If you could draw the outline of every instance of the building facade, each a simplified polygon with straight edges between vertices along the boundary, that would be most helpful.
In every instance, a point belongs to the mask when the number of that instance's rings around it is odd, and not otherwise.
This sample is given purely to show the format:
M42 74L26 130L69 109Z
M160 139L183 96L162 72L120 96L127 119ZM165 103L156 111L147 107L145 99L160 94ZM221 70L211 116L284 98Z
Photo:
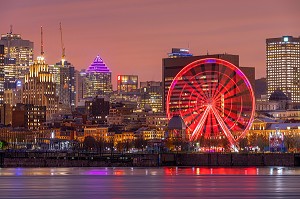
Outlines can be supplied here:
M88 67L89 68L85 71L86 73L85 83L86 85L86 96L83 98L99 96L104 96L108 95L112 92L111 73L110 69L108 68L99 55L94 59L93 63Z
M127 92L131 92L137 89L138 89L138 76L136 75L118 75L117 78L117 89L118 93Z
M163 96L163 109L165 112L166 104L166 100L169 88L174 78L179 72L182 69L187 65L197 60L207 58L213 58L222 59L227 61L233 64L238 67L239 67L239 55L225 54L212 54L214 55L210 55L190 56L178 56L178 54L175 58L174 56L169 56L169 58L164 58L162 61L162 76Z
M74 66L70 63L66 61L62 62L62 60L54 65L58 68L58 72L56 80L57 82L56 86L57 88L57 94L59 98L59 103L69 106L73 109L75 108L76 102L76 89L75 74L75 70Z
M276 90L280 90L284 92L293 102L300 103L300 42L300 38L296 38L291 36L282 36L284 37L266 39L266 58L267 80L267 94L269 98L272 93Z
M141 96L140 103L141 108L145 110L148 109L154 112L162 112L163 110L163 103L162 105L163 97L163 91L162 82L152 81L148 81L146 82L140 82L140 90Z
M51 118L52 114L57 113L58 109L58 98L56 94L56 85L53 78L53 74L49 73L49 68L45 61L42 55L35 60L33 65L30 66L29 73L25 77L25 82L23 86L23 104L32 104L36 106L46 106L46 116L47 120Z
M5 56L8 57L17 59L16 60L16 65L19 66L25 66L29 67L33 62L33 47L34 45L32 41L22 39L20 34L13 34L12 31L10 33L4 34L1 35L0 45L4 45Z

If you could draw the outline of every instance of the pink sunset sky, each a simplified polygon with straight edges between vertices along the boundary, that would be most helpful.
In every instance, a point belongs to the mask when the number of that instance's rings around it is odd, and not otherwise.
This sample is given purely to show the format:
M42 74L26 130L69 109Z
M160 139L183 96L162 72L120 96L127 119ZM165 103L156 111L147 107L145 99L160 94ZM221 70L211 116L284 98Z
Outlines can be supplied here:
M48 64L53 64L59 61L61 56L61 48L59 26L60 21L63 27L63 38L66 50L66 57L78 70L87 68L98 53L113 72L113 84L116 84L116 77L120 74L133 74L138 75L140 81L153 80L161 80L162 60L173 47L189 48L193 55L221 53L239 54L241 66L254 66L256 70L256 78L264 77L266 73L265 60L265 39L287 35L300 37L300 1L294 0L253 0L249 1L233 0L212 0L208 1L196 0L55 0L10 0L1 2L0 22L1 20L0 33L7 33L13 24L13 33L21 34L23 39L27 39L33 41L35 45L35 57L40 54L40 25L44 30L44 46L45 56Z

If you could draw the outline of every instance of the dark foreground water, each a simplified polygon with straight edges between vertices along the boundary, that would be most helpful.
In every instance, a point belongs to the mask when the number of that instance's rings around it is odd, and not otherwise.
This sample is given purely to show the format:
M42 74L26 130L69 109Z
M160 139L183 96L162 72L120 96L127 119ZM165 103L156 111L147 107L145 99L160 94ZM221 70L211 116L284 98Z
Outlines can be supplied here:
M153 198L254 198L294 198L300 199L300 168L273 167L265 168L256 168L252 167L242 168L213 168L191 167L184 168L168 167L162 168L0 168L0 198L27 198L36 199L47 198L51 199L58 198L130 198L134 199Z

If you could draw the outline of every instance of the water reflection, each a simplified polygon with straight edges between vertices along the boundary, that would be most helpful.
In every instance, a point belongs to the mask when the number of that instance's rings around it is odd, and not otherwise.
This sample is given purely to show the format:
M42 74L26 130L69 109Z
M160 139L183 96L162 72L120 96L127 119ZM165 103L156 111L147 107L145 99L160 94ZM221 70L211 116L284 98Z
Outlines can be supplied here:
M72 175L110 175L114 175L118 176L123 175L169 175L173 176L174 175L300 175L300 168L290 167L229 167L172 167L150 168L136 168L132 167L128 168L121 168L117 167L107 168L84 168L80 167L76 168L72 168L0 168L0 176L49 176Z
M274 167L259 168L251 167L226 168L208 167L174 167L152 168L104 168L0 168L0 198L26 198L30 199L51 198L127 198L135 199L136 198L300 198L300 174L300 168Z

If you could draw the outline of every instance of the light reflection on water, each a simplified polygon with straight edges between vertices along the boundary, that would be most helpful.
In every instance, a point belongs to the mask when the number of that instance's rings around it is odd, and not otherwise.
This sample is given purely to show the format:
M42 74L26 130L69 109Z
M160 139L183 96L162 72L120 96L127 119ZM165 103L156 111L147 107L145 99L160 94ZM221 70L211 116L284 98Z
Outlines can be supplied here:
M119 168L114 168L0 168L0 199L19 198L37 199L44 198L48 199L59 198L68 198L72 199L81 198L128 198L132 199L159 198L268 198L300 198L300 168L276 167L266 167L262 168L248 167L225 168L221 167L173 167L151 168Z
M73 168L0 168L0 176L48 176L71 175L117 175L115 176L124 175L300 175L300 168L292 167L172 167L150 168L136 168L132 167L128 168L121 167L117 167L89 168L75 167Z

